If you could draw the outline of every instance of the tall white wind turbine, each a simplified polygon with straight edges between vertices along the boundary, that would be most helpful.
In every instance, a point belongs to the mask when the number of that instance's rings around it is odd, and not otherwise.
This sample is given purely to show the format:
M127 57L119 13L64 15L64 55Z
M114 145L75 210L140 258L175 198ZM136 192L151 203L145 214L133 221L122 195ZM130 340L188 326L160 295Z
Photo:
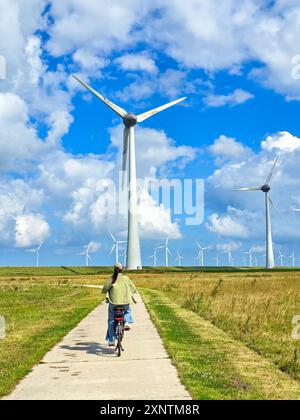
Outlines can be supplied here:
M245 252L242 254L249 255L249 267L252 268L253 266L253 250L252 248L247 252Z
M226 251L221 252L228 255L229 265L229 266L233 266L233 257L231 251L231 246L229 245Z
M178 267L181 267L182 266L182 262L184 258L184 257L180 255L179 251L177 251L177 255L176 262L178 263Z
M28 252L35 253L36 255L36 267L39 267L39 256L40 250L43 244L42 242L37 248L33 249L26 250L26 252Z
M153 266L156 267L157 267L157 263L158 261L157 256L157 252L158 248L155 248L153 255L152 255L147 258L152 259L153 259Z
M136 165L135 138L135 132L134 128L136 124L144 121L150 117L168 108L177 104L186 99L185 97L174 101L152 110L139 115L129 113L117 105L113 103L106 98L87 84L83 82L75 76L73 76L78 82L91 92L121 118L124 124L123 143L123 159L122 168L123 174L122 185L124 189L125 175L128 152L129 154L129 195L128 218L127 256L127 268L131 270L141 269L142 268L140 244L138 228L137 201L137 188Z
M79 255L84 255L85 257L86 266L89 266L89 262L90 260L91 262L92 258L89 253L92 245L92 243L90 243L84 247L84 251L78 254Z
M281 250L279 250L279 256L278 258L280 262L280 266L283 267L284 265L284 258L286 258L285 255L282 254Z
M120 245L126 243L126 241L120 241L116 239L114 235L110 232L110 235L114 243L111 249L109 256L113 253L114 249L115 251L116 259L115 263L119 262L119 255Z
M203 267L204 267L205 263L204 265L204 251L209 249L207 246L206 248L201 246L196 240L195 242L199 250L199 253L197 257L195 258L199 259L199 265Z
M293 251L292 255L288 257L288 258L292 260L292 267L295 268L296 264L296 262L295 251Z
M157 251L159 249L164 249L165 251L165 266L168 267L169 265L169 255L173 256L172 255L172 254L170 250L169 249L168 244L169 240L167 237L166 243L163 245L159 247L157 247Z
M272 180L274 170L277 164L279 156L278 155L268 176L264 185L260 187L251 187L245 188L235 189L235 191L262 191L265 195L265 200L266 222L266 267L269 269L273 269L275 266L274 252L273 248L272 231L270 211L270 203L277 212L277 209L274 204L269 194L271 189L270 184L271 178Z

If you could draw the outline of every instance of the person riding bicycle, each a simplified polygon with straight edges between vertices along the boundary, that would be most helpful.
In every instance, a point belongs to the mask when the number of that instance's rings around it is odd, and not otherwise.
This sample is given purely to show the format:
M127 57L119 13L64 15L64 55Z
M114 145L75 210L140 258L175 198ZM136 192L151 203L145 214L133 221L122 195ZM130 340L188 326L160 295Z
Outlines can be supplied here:
M119 306L123 306L125 310L124 316L125 320L125 330L130 330L130 325L134 322L132 317L130 304L135 301L133 297L134 294L138 293L136 288L132 281L126 276L122 274L123 268L122 263L116 263L114 267L114 271L112 277L106 283L103 287L102 292L107 294L107 298L109 303L108 312L108 326L106 338L109 346L114 346L115 341L114 320L114 308Z

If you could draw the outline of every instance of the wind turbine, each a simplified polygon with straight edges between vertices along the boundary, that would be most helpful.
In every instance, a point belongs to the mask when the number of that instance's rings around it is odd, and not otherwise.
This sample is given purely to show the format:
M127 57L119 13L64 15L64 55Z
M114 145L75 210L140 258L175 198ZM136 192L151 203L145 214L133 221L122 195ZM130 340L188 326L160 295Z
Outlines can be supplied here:
M217 255L214 259L213 257L213 261L217 261L216 262L218 268L220 266L219 261L219 255Z
M36 254L36 267L39 267L39 256L40 250L43 244L42 242L36 249L25 250L27 251L25 252L31 252Z
M155 252L154 254L148 257L148 259L153 259L153 267L157 267L157 256Z
M176 262L178 262L178 267L181 267L182 266L181 261L185 258L183 257L179 254L179 251L177 251L177 255Z
M89 253L90 249L92 245L90 242L89 244L84 247L84 251L78 254L79 255L85 255L86 266L89 266L89 261L92 260L92 259Z
M199 253L197 257L196 256L197 260L199 257L199 265L203 267L204 267L204 251L210 249L207 247L205 248L201 246L200 245L196 240L195 242L199 250Z
M295 268L296 263L295 265L296 260L295 255L295 251L293 251L292 255L287 258L292 259L292 267Z
M141 269L142 268L140 244L138 228L137 205L137 191L136 168L135 134L134 128L136 124L144 121L150 117L164 110L177 104L186 99L186 97L179 99L139 115L129 113L117 105L113 103L106 98L87 84L83 82L75 76L73 76L78 82L91 92L99 99L103 102L123 120L124 126L123 140L122 185L124 189L125 179L125 175L127 160L127 156L129 151L129 189L128 223L127 252L127 268L131 270Z
M232 266L233 261L233 257L231 253L231 246L228 246L227 250L226 250L221 253L227 254L228 256L229 262L229 266Z
M233 191L262 191L265 195L266 222L266 266L268 269L272 269L275 267L274 252L273 248L272 231L270 212L270 203L277 212L277 209L274 204L269 194L271 189L270 184L271 178L272 180L274 170L277 164L279 156L278 155L268 176L264 185L260 187L252 187L236 189Z
M113 253L113 252L115 249L116 259L115 263L119 262L119 245L126 243L126 241L120 241L116 239L114 235L110 232L109 232L112 239L113 239L114 243L112 248L111 249L109 256Z
M253 266L253 253L252 255L253 250L252 248L247 252L245 252L242 254L249 255L249 267L252 268Z
M279 255L278 260L279 258L281 267L283 267L284 266L283 259L286 258L282 253L280 249L279 251Z
M169 239L167 238L165 245L155 248L158 250L159 249L164 249L165 251L165 266L168 267L169 265L169 255L172 255L171 251L169 250L168 245Z

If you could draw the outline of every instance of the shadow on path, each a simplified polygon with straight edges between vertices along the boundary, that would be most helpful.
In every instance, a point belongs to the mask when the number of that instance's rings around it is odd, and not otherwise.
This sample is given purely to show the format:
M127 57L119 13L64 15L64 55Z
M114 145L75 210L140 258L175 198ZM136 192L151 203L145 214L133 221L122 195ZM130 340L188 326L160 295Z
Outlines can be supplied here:
M100 343L88 342L79 342L72 346L64 345L60 346L62 349L72 351L82 351L88 353L86 354L91 354L99 356L114 356L114 349L112 348L105 347L99 344Z

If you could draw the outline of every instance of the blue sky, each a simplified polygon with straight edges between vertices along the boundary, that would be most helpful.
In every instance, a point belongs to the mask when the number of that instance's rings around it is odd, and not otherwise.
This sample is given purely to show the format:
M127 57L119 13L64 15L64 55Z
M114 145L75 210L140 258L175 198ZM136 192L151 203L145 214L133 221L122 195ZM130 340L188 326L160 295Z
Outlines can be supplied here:
M151 2L144 0L104 1L87 0L84 4L77 0L57 1L30 0L25 4L19 0L2 0L0 7L0 55L6 60L6 77L0 78L0 142L2 150L0 161L0 265L32 265L33 256L25 251L45 240L40 261L45 265L76 265L84 262L79 254L87 243L93 242L93 265L113 263L113 257L107 257L111 247L109 229L124 240L126 229L126 217L103 214L103 203L107 197L101 189L106 178L117 180L122 142L120 121L98 100L82 89L70 76L75 74L127 110L140 113L183 96L189 97L184 103L146 120L137 131L138 172L141 178L156 177L205 179L205 220L201 226L189 227L165 208L152 201L145 190L141 195L141 231L143 262L149 264L147 256L152 255L154 247L162 244L168 235L174 256L179 251L185 258L184 264L196 264L196 241L211 248L207 253L208 264L217 253L225 264L227 259L222 252L230 243L237 262L242 263L242 252L254 247L258 258L264 253L264 210L262 193L241 194L232 192L234 187L263 184L276 156L280 155L272 186L273 198L282 213L282 219L273 213L274 241L277 255L279 248L287 256L295 249L300 258L299 236L300 216L291 210L300 206L299 179L300 151L300 69L299 26L300 6L293 0L264 1L247 0L242 3L230 0L221 5L215 0L192 0L185 5L180 1L155 0Z

